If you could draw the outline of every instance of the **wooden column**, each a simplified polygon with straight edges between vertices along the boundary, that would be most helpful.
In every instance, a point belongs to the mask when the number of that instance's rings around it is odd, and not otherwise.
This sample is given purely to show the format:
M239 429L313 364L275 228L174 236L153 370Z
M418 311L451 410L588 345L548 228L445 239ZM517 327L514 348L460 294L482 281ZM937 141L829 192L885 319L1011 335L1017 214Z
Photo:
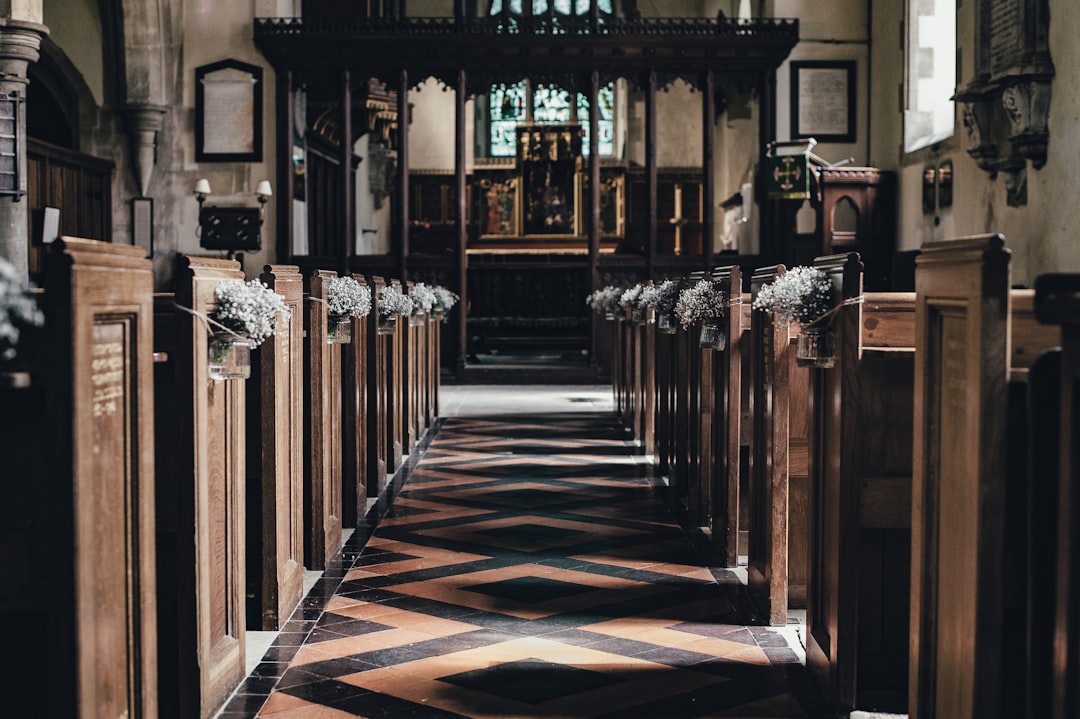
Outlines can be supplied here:
M402 331L399 335L401 342L401 368L402 376L401 391L402 407L401 418L402 444L403 454L411 454L418 440L418 397L417 393L418 379L418 328L414 325L411 316L404 316L399 321ZM403 282L402 292L410 297L415 284L411 282Z
M468 96L467 77L464 69L459 69L455 105L455 175L456 197L456 219L458 238L457 254L458 258L458 284L461 301L459 309L457 330L458 340L458 355L455 361L455 366L459 374L463 371L467 349L467 316L468 312L467 289L468 248L466 165L466 104Z
M715 150L714 131L716 122L715 79L713 70L709 69L704 72L702 81L703 123L702 202L702 235L704 264L707 268L713 266L715 223Z
M342 70L341 81L341 138L340 142L341 202L341 212L340 265L337 270L347 274L349 267L349 258L354 254L356 229L354 209L354 193L353 144L351 78L350 70L346 67ZM291 205L291 194L284 198ZM291 152L286 157L291 159ZM287 164L291 167L291 161Z
M316 270L309 279L308 295L310 299L307 310L305 357L307 387L305 440L307 445L305 475L306 541L305 556L308 569L324 569L341 548L341 490L342 486L341 421L341 346L327 344L327 291L329 283L338 274L324 270Z
M599 72L594 69L590 72L588 93L590 150L589 157L589 242L588 246L591 290L599 289L599 279L598 266L601 228L600 215L601 180L599 144L599 130L600 112L598 99L600 87Z
M175 309L173 302L206 316L216 308L215 290L223 279L244 279L238 262L224 259L181 256L176 279L176 297L160 295L155 306L155 351L168 355L169 361L158 367L155 380L155 441L159 532L158 537L159 634L161 649L159 657L160 702L175 707L178 716L211 718L245 677L245 454L243 444L245 425L245 381L210 381L208 367L208 331L201 319Z
M657 110L657 79L655 70L650 70L647 75L645 86L645 151L647 198L647 243L646 247L647 267L647 275L650 279L654 277L658 240L658 162L657 151L658 133Z
M276 151L277 164L276 185L278 196L276 204L276 255L279 261L285 261L292 257L292 236L294 216L293 210L294 182L292 157L294 128L293 91L293 75L291 71L281 68L276 68L277 85L275 101L277 128Z
M408 138L410 121L408 95L410 85L408 71L402 67L399 78L397 118L398 135L397 184L397 211L400 236L399 257L399 274L403 281L408 279L409 233L409 142Z
M298 267L290 265L266 265L260 280L283 297L292 314L285 328L268 338L257 353L259 381L248 394L249 434L254 440L248 459L249 467L258 471L249 473L248 500L249 573L258 589L258 629L277 630L299 604L302 594L304 564L303 479L303 362L304 306L303 279Z

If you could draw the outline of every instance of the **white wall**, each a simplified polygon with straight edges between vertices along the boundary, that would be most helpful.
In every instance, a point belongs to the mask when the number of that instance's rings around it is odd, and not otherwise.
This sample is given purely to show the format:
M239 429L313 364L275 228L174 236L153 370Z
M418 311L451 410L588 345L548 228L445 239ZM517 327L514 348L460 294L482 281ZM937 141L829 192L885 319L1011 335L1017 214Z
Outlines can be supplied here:
M1080 5L1073 0L1049 0L1050 19L1050 50L1056 73L1053 81L1049 121L1049 151L1046 166L1036 171L1029 163L1027 171L1028 203L1022 207L1007 207L1003 177L992 179L965 153L963 138L958 137L929 159L908 159L901 173L900 246L904 249L917 249L924 241L991 232L1002 232L1012 253L1013 283L1031 284L1038 274L1054 271L1080 271L1080 243L1075 239L1080 222L1080 204L1073 199L1080 190L1080 164L1075 161L1076 148L1080 146L1080 44L1075 42L1075 28L1080 26ZM935 163L952 158L954 165L954 208L938 213L940 224L934 224L934 215L924 215L921 205L921 174L924 164ZM961 86L971 80L974 63L973 2L963 2L958 13L958 40L961 58ZM886 39L896 28L875 25L875 35ZM956 132L964 133L958 119ZM888 85L888 77L880 80Z
M49 37L64 53L81 74L96 103L100 106L104 101L103 41L101 18L97 0L49 0L44 11L44 23L49 27Z

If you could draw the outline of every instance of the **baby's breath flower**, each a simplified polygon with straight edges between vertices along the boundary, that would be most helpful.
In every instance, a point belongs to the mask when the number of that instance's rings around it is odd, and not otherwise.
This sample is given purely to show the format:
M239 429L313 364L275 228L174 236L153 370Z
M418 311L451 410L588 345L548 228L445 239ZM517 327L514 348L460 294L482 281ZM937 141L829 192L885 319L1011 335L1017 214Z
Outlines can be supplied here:
M798 266L789 270L774 281L762 287L753 303L753 309L771 311L783 318L805 324L818 319L833 306L832 296L833 286L825 272L817 268L805 266Z
M327 292L327 302L329 314L336 316L353 316L360 317L370 315L371 307L371 292L369 288L352 277L344 276L331 279Z
M290 311L282 296L270 289L258 280L245 281L237 279L231 279L220 282L215 291L218 307L209 315L212 319L232 332L250 338L257 347L275 331L278 318L289 319Z
M616 309L618 302L623 290L613 285L608 285L589 294L586 299L586 303L596 312L611 313Z
M379 302L378 306L380 316L387 319L395 315L407 315L411 313L413 309L413 303L411 299L402 293L394 285L386 285L379 289Z
M666 280L658 285L648 285L643 288L637 304L643 309L653 308L658 315L669 315L674 313L678 297L677 284L671 280Z
M435 285L432 289L436 297L436 303L435 308L444 312L448 312L460 299L458 295L444 287Z
M624 308L632 308L637 302L643 287L643 286L640 282L636 285L623 291L619 299L619 305Z
M675 312L685 330L696 322L726 316L726 295L710 279L701 279L692 287L683 290L680 294L675 308Z
M422 283L414 284L409 293L409 297L412 301L415 308L419 308L426 312L430 312L437 302L437 297L433 289Z
M27 293L19 274L13 265L5 259L0 258L0 359L11 359L15 354L15 349L20 333L19 326L41 326L44 321L44 316L37 306L35 299Z

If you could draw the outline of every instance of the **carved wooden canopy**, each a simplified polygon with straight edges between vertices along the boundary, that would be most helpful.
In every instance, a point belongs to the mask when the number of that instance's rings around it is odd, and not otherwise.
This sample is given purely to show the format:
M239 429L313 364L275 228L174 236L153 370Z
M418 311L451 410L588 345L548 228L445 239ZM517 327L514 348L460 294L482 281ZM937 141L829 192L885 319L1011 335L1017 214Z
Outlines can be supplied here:
M754 77L777 68L798 41L798 21L785 19L731 20L726 19L628 18L576 16L518 18L509 24L504 17L373 19L311 18L256 18L254 33L255 44L277 70L290 70L305 77L336 75L346 68L357 78L375 77L395 83L404 71L412 84L432 76L455 90L459 71L464 69L470 91L482 90L496 82L515 82L525 77L538 81L554 81L571 88L584 84L582 74L596 70L604 83L620 76L637 84L646 73L657 72L661 86L679 77L696 87L703 72L711 69L715 75Z

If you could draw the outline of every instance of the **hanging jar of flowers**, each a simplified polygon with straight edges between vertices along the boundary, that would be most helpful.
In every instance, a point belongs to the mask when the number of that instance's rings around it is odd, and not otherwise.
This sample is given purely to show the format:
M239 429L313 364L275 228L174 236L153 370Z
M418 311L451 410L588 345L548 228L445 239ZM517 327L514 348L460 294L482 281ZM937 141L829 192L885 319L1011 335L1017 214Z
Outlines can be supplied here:
M432 289L435 295L436 301L431 313L435 319L446 323L446 317L450 310L459 300L459 296L446 288L441 286L434 286Z
M644 322L645 317L645 313L638 305L638 300L643 289L643 285L639 282L638 284L623 291L619 299L619 305L625 315L628 311L631 318L637 322Z
M789 322L798 322L801 326L797 340L796 361L799 366L830 368L835 365L836 356L835 335L828 319L834 304L832 283L824 271L814 267L800 266L791 269L771 283L764 285L753 303L753 308L773 312L779 317Z
M409 321L410 326L423 326L426 314L430 312L435 305L437 300L436 296L432 289L422 282L413 285L409 292L409 297L413 305Z
M591 293L586 297L586 302L594 311L603 315L606 320L613 320L616 318L616 310L618 306L619 299L622 293L622 289L612 285L608 285Z
M282 296L275 292L258 280L244 281L237 278L220 282L214 291L218 306L209 316L213 329L208 344L209 375L212 380L246 379L250 376L250 352L277 330L279 324L288 320L291 314Z
M32 295L28 293L22 278L13 265L5 259L0 258L0 360L9 360L15 357L17 344L20 336L20 328L41 326L44 322L44 317Z
M413 304L411 300L393 285L387 285L379 289L378 307L379 311L378 334L385 335L395 334L398 316L408 315L412 312Z
M371 292L369 288L352 277L344 276L331 279L327 292L328 317L327 324L327 344L347 344L351 342L353 318L367 316L371 310Z
M685 330L699 321L702 325L699 337L699 346L720 351L726 348L727 334L722 321L726 315L726 295L711 279L701 279L693 286L683 290L678 297L675 312Z
M643 288L638 304L646 310L652 309L658 331L668 334L674 334L676 330L675 308L678 300L678 286L673 280L666 280L657 285L650 285Z

